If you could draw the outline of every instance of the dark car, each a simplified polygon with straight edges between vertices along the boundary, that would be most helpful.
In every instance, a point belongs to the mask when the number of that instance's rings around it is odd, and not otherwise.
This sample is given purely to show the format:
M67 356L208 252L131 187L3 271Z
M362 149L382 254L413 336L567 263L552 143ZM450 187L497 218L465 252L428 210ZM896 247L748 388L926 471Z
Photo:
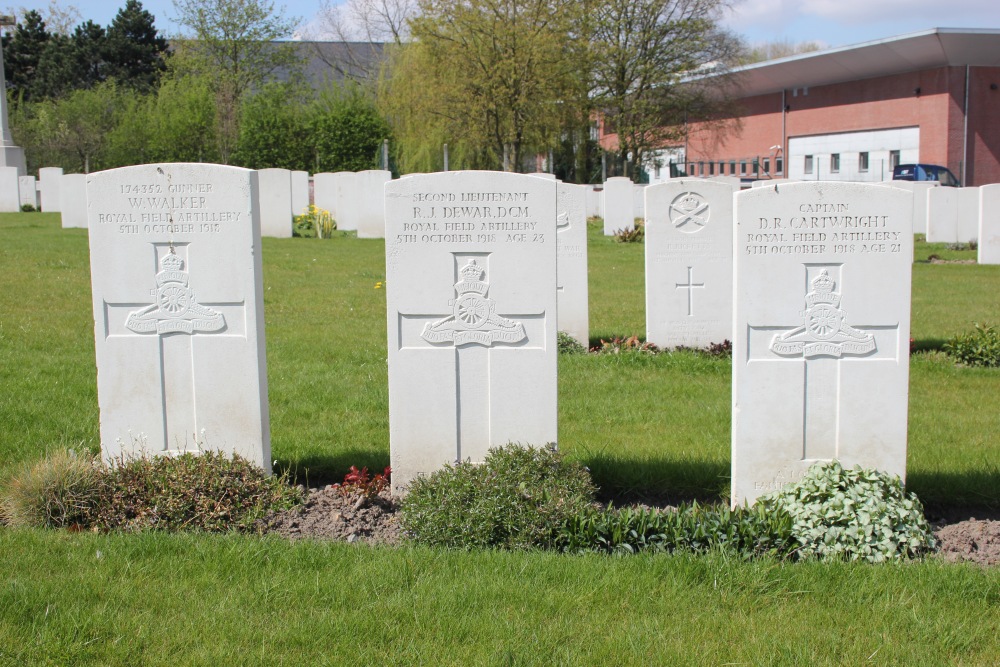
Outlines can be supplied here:
M937 181L943 186L960 187L959 181L949 169L943 166L928 164L902 164L894 167L892 179L906 181Z

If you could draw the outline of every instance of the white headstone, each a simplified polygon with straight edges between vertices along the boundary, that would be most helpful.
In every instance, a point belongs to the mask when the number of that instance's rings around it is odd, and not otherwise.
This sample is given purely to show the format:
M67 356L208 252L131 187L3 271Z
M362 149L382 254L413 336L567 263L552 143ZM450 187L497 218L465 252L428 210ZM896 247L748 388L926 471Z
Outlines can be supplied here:
M588 271L587 250L587 234L585 204L586 187L579 185L567 184L559 182L558 187L557 248L558 262L558 329L572 336L583 346L589 346Z
M386 255L390 429L390 447L394 490L406 487L413 478L457 460L483 461L489 447L517 444L539 446L557 441L557 298L556 247L557 183L551 180L503 172L448 172L413 175L385 185L387 222Z
M600 217L603 213L603 186L599 185L587 185L586 200L586 213L588 218L593 217Z
M736 195L735 298L733 369L732 502L742 504L799 479L807 468L818 461L837 459L849 467L860 465L905 477L907 430L911 264L913 248L911 198L908 192L886 186L841 182L813 182L747 190Z
M648 186L645 184L634 184L633 189L633 205L632 209L633 213L633 218L644 218L645 214L645 191Z
M269 471L271 467L262 292L260 225L257 203L257 172L240 168L206 164L156 164L113 169L88 176L89 225L102 453L106 459L137 454L171 454L209 449L236 453Z
M937 188L940 184L935 181L901 181L893 180L884 182L884 183L898 188L907 190L913 193L913 213L912 230L914 234L927 234L928 224L927 191L932 188Z
M958 239L958 197L959 189L951 187L930 188L927 192L927 200L928 220L926 241L936 243L956 243Z
M732 339L733 231L733 195L739 189L732 184L698 179L674 179L668 182L650 186L646 191L645 265L646 283L646 339L661 347L702 347Z
M967 243L978 240L979 212L980 195L978 187L964 187L958 189L958 242Z
M60 200L61 223L63 228L86 228L88 224L87 193L87 176L83 174L66 174L61 177L59 186Z
M337 229L344 231L354 231L358 229L357 220L357 199L356 176L354 172L318 173L314 177L315 202L316 206L331 213L337 224Z
M391 172L383 170L368 170L356 173L356 179L355 183L356 191L354 200L357 206L357 238L384 238L386 234L384 188L385 184L391 180Z
M35 178L32 176L19 176L19 200L21 205L29 205L36 209L40 208L39 207L37 185Z
M19 183L19 172L17 167L11 166L0 166L0 212L18 212L20 208Z
M605 182L603 191L604 205L603 215L604 227L604 234L609 237L621 230L628 231L634 229L633 190L633 184L631 180L625 177L612 177Z
M39 190L40 194L41 210L45 212L60 212L60 185L63 174L63 169L58 167L39 168Z
M309 193L309 173L306 171L292 171L290 175L291 181L291 212L293 216L302 215L307 211L310 202Z
M978 264L1000 264L1000 184L991 184L978 187L980 193L978 242Z
M286 169L273 168L259 170L260 213L261 223L261 235L267 237L288 238L292 236L291 193L291 172Z
M555 180L556 178L555 174L547 172L533 172L531 175L549 179Z

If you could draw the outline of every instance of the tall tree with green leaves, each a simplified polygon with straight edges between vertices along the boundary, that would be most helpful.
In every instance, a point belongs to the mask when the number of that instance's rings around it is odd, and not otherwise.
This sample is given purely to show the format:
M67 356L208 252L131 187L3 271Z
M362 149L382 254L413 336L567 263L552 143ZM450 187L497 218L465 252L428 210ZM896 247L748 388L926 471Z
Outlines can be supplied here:
M187 63L195 70L208 77L216 97L217 132L220 159L225 163L229 162L237 146L241 109L246 95L278 72L293 73L301 66L301 59L292 44L277 41L291 36L299 20L284 16L284 7L276 9L272 0L173 0L178 17L177 22L188 31L188 40L183 46Z
M20 95L26 102L36 96L35 84L41 59L51 36L40 13L33 10L25 13L14 29L3 37L3 51L6 79L8 87L15 95Z
M108 71L106 60L107 38L104 28L90 20L76 27L70 43L73 81L67 83L67 87L78 88L89 88L107 79Z
M682 141L687 117L705 118L725 105L726 96L721 87L725 80L716 77L713 89L690 82L701 74L721 74L738 61L742 54L742 42L721 28L719 21L728 0L605 0L593 6L593 29L591 34L593 99L599 111L618 137L617 156L626 176L637 177L648 163L654 150L666 144Z
M142 92L148 92L153 90L166 68L166 60L169 53L167 40L158 33L153 15L146 11L139 0L127 0L125 6L120 9L107 30L106 55L108 75L115 78L119 84Z

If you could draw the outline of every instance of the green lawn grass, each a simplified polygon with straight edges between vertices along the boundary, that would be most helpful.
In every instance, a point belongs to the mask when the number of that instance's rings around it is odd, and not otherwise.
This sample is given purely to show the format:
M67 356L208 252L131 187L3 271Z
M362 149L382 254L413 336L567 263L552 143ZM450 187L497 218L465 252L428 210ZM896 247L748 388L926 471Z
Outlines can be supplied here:
M364 664L995 664L1000 647L1000 571L930 562L888 567L733 562L722 557L575 558L550 554L458 553L418 549L387 550L231 536L189 535L90 535L0 529L0 664L339 664L347 660ZM382 242L343 237L325 241L265 239L263 247L268 370L273 453L279 464L311 482L336 481L351 464L380 468L388 463L385 312ZM681 353L655 356L562 356L559 363L559 446L590 467L598 483L612 492L723 498L729 489L730 361ZM98 423L86 230L61 230L55 214L0 214L0 476L58 446L98 448ZM1000 506L1000 412L996 409L1000 372L957 367L936 350L944 339L981 321L997 321L1000 267L924 263L934 248L920 243L914 268L912 332L921 351L911 363L908 487L933 505ZM596 339L644 333L643 245L615 243L590 226L591 336Z

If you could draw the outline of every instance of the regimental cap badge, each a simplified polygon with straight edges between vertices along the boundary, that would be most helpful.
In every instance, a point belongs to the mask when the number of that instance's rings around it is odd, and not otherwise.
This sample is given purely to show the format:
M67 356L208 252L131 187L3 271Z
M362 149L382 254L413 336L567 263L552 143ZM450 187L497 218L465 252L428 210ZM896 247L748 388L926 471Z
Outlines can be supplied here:
M483 269L478 265L475 259L471 259L468 264L460 269L462 280L455 284L455 288L458 295L469 293L476 293L485 296L489 288L489 284L482 280L484 273Z
M156 282L159 288L171 283L178 283L185 286L188 284L188 276L187 272L183 271L184 265L184 261L172 251L163 257L160 262L161 270L156 276Z
M702 203L700 198L693 193L688 193L675 203L675 207L685 212L693 211L699 208Z
M835 281L830 277L828 271L824 268L817 277L812 280L812 291L806 295L807 308L820 304L828 304L839 305L840 295L833 292L836 285Z

